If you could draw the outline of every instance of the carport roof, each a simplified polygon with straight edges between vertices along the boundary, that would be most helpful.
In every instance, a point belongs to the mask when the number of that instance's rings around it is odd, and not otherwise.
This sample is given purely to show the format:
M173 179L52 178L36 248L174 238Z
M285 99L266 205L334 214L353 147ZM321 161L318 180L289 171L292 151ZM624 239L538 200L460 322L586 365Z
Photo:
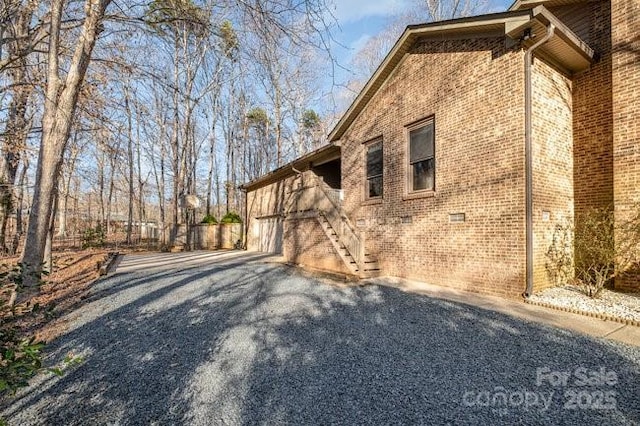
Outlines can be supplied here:
M306 171L315 166L340 158L341 150L339 143L330 143L274 170L271 172L240 186L241 190L251 191L278 181L286 178L300 172Z

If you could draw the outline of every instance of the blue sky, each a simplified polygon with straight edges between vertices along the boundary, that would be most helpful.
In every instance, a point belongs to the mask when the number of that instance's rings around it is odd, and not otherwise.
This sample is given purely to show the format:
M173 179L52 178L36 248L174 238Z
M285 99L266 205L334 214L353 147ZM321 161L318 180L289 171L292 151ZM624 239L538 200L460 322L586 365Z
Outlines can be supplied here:
M340 64L347 66L353 53L366 42L368 38L378 33L393 16L400 11L407 9L415 0L335 0L336 8L334 13L341 28L334 33L336 40L347 48L336 47L334 52ZM487 13L504 11L512 4L512 0L487 0Z

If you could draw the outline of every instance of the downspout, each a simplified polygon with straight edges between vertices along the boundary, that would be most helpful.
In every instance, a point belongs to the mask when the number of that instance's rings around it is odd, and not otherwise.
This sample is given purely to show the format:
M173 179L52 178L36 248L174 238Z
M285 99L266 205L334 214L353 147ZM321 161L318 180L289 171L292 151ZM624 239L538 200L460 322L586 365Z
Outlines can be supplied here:
M526 298L531 297L533 290L533 263L534 259L533 246L533 172L532 149L532 68L533 52L539 47L551 39L554 36L555 26L550 23L545 36L526 50L524 59L525 73L525 159L526 211L526 289L523 295Z

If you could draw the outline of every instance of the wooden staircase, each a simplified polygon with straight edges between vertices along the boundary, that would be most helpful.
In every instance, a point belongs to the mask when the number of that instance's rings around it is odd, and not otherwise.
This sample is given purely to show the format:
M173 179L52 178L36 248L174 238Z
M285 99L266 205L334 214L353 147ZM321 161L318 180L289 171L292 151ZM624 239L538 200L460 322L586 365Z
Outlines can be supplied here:
M380 275L380 268L377 260L369 254L364 254L360 263L356 261L356 259L342 242L339 236L327 219L323 212L319 212L318 216L318 220L322 228L342 260L352 274L357 276L360 278L371 278Z
M380 268L377 259L373 256L366 253L363 240L355 231L348 218L344 213L340 205L340 200L335 196L335 192L319 178L317 180L319 190L317 192L316 206L318 214L317 218L322 228L346 266L352 274L362 278L369 278L380 275Z

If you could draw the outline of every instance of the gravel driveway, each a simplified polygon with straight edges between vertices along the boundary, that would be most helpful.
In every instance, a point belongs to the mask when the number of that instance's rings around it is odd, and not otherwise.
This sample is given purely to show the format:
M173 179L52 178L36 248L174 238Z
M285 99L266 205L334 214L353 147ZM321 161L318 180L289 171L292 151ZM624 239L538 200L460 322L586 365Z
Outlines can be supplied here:
M640 349L519 320L483 309L376 286L354 287L339 286L279 264L269 263L259 256L236 252L200 253L151 258L132 256L125 258L115 274L97 283L92 298L71 317L68 332L49 345L49 364L56 364L70 352L84 356L82 364L69 368L62 378L46 374L27 392L20 394L3 410L11 425L110 425L373 424L640 424Z

